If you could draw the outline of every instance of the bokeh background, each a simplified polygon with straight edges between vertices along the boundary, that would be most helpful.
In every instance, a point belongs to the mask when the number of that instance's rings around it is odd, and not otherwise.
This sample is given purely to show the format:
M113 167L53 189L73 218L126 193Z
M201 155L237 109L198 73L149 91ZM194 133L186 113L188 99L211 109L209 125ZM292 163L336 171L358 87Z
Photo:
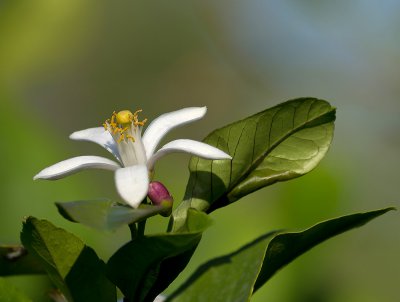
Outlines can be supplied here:
M0 4L0 131L1 136L0 161L0 243L18 243L23 216L30 215L45 218L78 235L88 244L96 248L100 256L105 260L130 237L127 229L112 233L100 233L66 221L58 215L54 202L107 197L117 199L111 172L89 171L55 182L32 182L33 175L46 166L70 157L85 154L108 156L107 152L90 143L69 141L68 136L73 131L100 125L114 110L143 108L145 117L152 119L161 113L189 106L208 106L208 113L205 119L171 133L167 139L182 137L200 139L216 128L289 99L302 96L312 96L329 100L337 109L336 133L331 150L316 170L299 179L266 188L212 214L214 225L207 232L190 265L167 292L171 292L203 261L232 251L266 231L283 228L299 230L325 219L354 212L399 205L400 89L400 2L395 0L315 1L311 0L239 1L63 1L41 0L34 1L2 0ZM393 302L399 300L400 263L399 218L398 213L390 213L360 229L340 236L316 248L280 272L254 296L253 301L312 302ZM156 177L168 186L178 203L182 198L188 176L186 155L171 155L158 164ZM46 279L39 277L11 277L9 281L34 297L34 301L46 301ZM160 217L150 221L148 232L164 231L168 220Z

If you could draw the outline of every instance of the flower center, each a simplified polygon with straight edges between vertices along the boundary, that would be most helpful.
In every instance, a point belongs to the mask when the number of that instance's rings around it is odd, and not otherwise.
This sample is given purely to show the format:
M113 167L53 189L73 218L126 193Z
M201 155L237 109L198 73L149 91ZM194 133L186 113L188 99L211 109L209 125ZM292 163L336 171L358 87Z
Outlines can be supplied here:
M107 119L103 124L104 128L110 132L114 137L119 135L117 142L119 143L122 141L130 140L133 142L136 140L132 134L131 128L137 129L139 126L143 126L147 122L147 118L139 122L138 115L143 110L139 109L133 113L128 110L122 110L117 113L114 111L110 119Z

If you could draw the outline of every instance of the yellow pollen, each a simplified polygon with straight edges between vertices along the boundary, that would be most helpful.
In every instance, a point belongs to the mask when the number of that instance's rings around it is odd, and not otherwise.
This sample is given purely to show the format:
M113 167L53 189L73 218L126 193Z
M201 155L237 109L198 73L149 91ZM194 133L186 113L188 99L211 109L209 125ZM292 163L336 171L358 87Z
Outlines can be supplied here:
M103 124L104 128L114 135L119 134L118 143L127 140L135 141L134 137L130 134L126 133L128 129L133 126L135 127L142 126L147 122L147 118L141 121L138 120L138 114L143 111L140 109L132 113L131 111L127 110L120 111L117 113L114 111L110 119L107 119Z
M121 134L118 140L118 144L119 143L124 140L125 136L124 134Z

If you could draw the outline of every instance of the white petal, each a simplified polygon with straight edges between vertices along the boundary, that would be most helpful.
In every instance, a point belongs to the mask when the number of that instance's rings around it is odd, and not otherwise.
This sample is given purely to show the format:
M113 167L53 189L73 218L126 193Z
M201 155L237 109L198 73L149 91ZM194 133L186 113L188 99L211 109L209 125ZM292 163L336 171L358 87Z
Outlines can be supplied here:
M175 128L200 119L206 114L207 108L205 107L190 107L164 114L153 120L147 128L143 136L143 143L146 150L146 155L148 159L153 155L159 143L164 136L171 130Z
M207 144L200 142L192 140L186 139L178 139L180 140L175 140L168 143L161 148L149 159L148 164L148 168L150 171L153 170L155 162L160 158L168 154L178 152L183 152L187 153L207 159L211 159L215 160L220 159L232 159L232 157L219 149Z
M146 165L136 165L118 169L115 174L115 181L117 190L119 194L124 200L128 204L134 208L137 208L140 204L146 197L148 191L149 183L148 171Z
M59 179L78 172L82 170L91 169L99 169L112 170L112 171L116 170L121 167L119 164L109 159L97 156L79 156L62 161L44 169L36 175L34 176L34 180L39 179L54 180Z
M97 127L95 128L91 128L75 132L70 135L70 139L81 141L88 141L93 142L101 146L114 155L117 160L121 162L120 155L118 151L117 145L110 133L102 127Z

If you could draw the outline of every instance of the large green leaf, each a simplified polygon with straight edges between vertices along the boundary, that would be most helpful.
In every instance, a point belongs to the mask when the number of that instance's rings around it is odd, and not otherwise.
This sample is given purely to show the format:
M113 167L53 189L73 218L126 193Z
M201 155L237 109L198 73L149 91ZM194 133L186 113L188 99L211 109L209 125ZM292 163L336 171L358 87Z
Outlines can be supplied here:
M233 157L232 161L228 160L209 160L193 157L189 163L190 177L186 191L184 200L173 215L175 222L174 229L178 229L185 218L186 210L191 207L204 211L210 212L220 207L227 205L252 192L276 182L289 180L307 173L315 167L327 152L333 137L335 114L335 110L328 102L313 98L302 98L289 101L214 131L205 138L204 142L225 151Z
M90 227L102 230L115 230L122 226L137 222L165 211L165 207L161 206L145 205L141 205L136 209L107 200L89 200L87 201L77 201L60 203L56 203L57 208L62 216L67 219L74 222L78 222Z
M20 275L41 274L45 274L46 272L44 268L40 262L26 250L23 246L19 245L8 245L4 246L0 246L0 276Z
M323 241L352 229L362 226L371 220L389 211L394 210L394 208L387 208L363 213L353 214L326 221L318 224L302 232L281 234L272 239L268 246L263 265L255 285L255 291L271 278L277 271L295 259Z
M153 235L140 237L128 243L120 249L112 256L107 264L107 272L109 277L119 288L128 300L137 302L144 301L151 301L169 285L185 267L191 257L201 238L203 232L210 224L210 219L206 214L195 210L188 210L188 217L184 232L178 233L170 233L159 235Z
M303 232L293 233L283 233L276 235L270 240L272 233L264 235L235 252L212 260L200 266L192 276L175 292L167 299L172 302L221 301L241 302L250 300L252 293L265 283L281 268L320 243L332 237L349 230L360 226L392 209L388 208L380 210L350 215L337 218L320 223Z
M29 298L23 293L16 288L9 282L4 278L0 278L0 301L5 302L31 302L33 301Z
M39 220L30 216L24 223L21 235L21 241L30 253L40 261L48 273L50 278L63 293L67 297L68 301L116 301L116 296L115 286L105 277L105 264L99 259L94 250L84 244L80 239L60 228L56 227L46 220Z

